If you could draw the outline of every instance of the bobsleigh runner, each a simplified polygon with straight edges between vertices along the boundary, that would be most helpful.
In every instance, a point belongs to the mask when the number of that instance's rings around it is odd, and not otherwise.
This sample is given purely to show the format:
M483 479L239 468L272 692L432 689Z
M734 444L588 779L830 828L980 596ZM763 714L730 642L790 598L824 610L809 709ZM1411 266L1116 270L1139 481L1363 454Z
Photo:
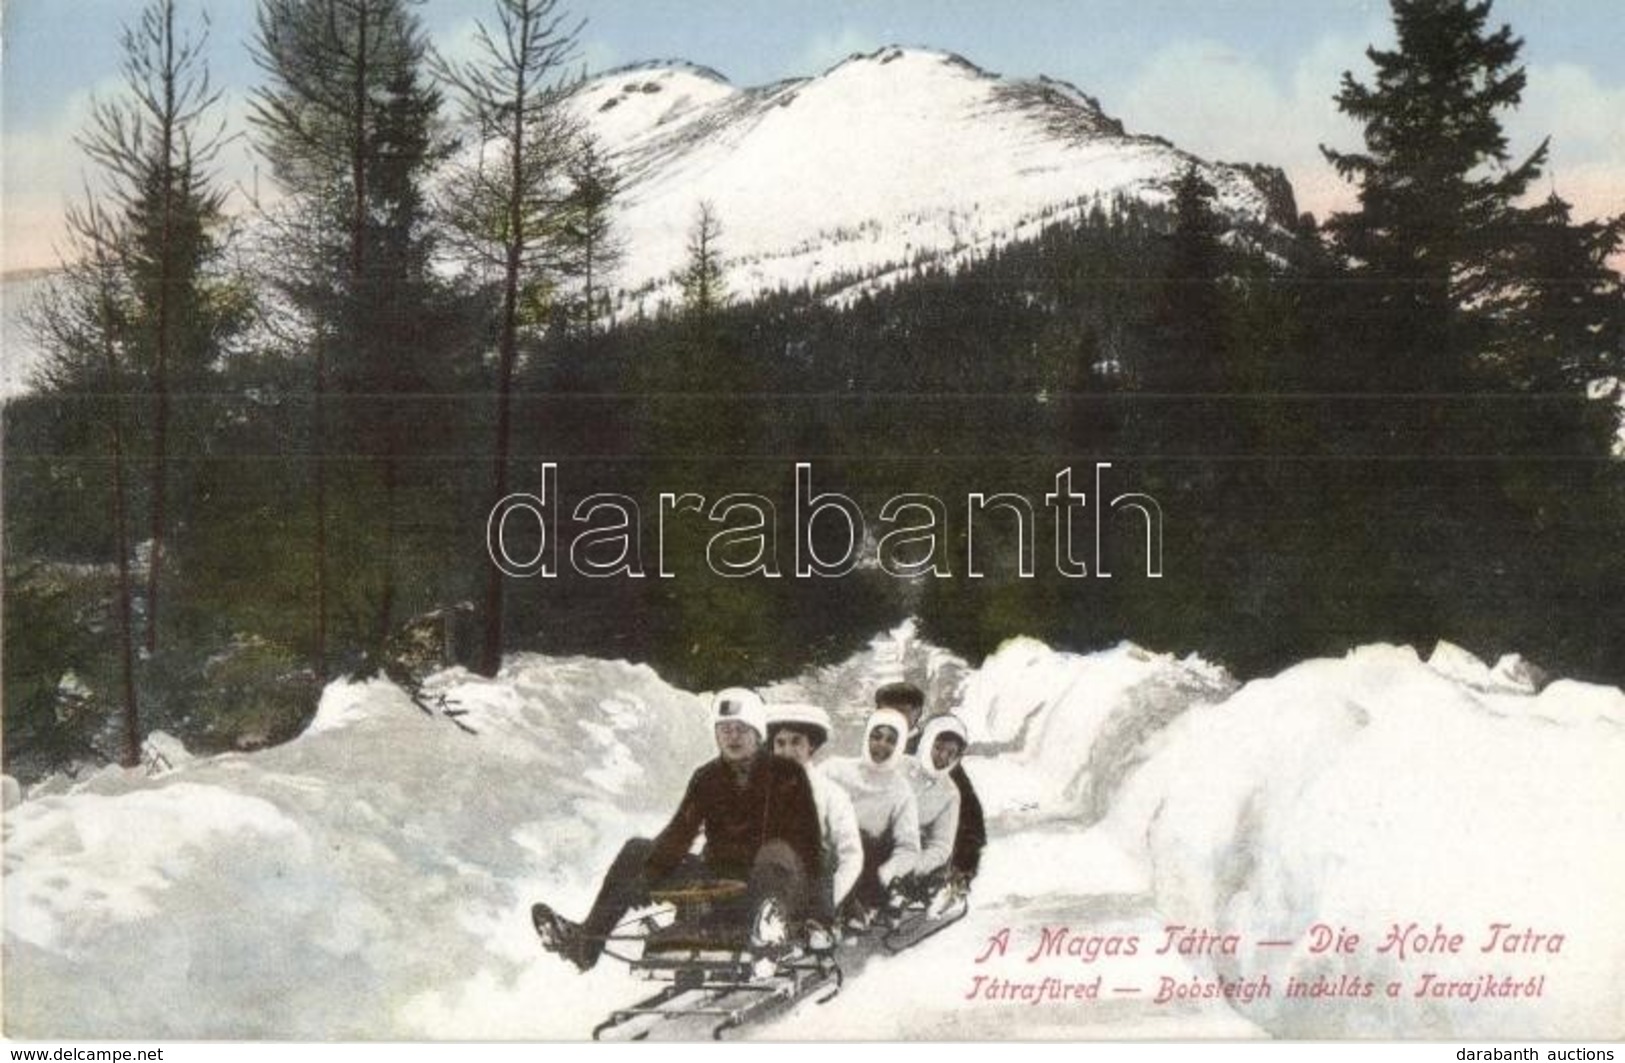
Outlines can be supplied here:
M665 986L639 1003L614 1010L592 1030L594 1040L720 1040L741 1027L783 1014L806 1002L826 1003L875 955L900 953L963 919L969 904L962 892L931 901L920 900L885 909L866 932L849 932L835 946L817 951L794 939L772 949L752 948L745 927L729 914L747 887L742 881L718 880L651 892L652 907L624 922L604 939L604 955L626 963L632 971ZM538 924L546 948L548 933Z

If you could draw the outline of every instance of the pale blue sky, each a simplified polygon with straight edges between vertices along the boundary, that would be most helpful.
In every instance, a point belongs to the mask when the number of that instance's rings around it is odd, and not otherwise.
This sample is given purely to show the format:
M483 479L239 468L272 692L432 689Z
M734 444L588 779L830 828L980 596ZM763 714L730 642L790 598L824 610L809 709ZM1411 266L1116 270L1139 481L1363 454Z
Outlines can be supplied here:
M1207 157L1275 163L1288 169L1307 207L1325 211L1342 195L1318 158L1317 143L1353 144L1353 131L1337 117L1330 101L1342 69L1365 73L1363 48L1388 38L1387 0L804 0L586 0L564 6L586 20L582 56L593 70L650 58L681 58L713 67L742 85L816 73L850 52L893 43L955 50L986 69L1012 76L1046 74L1074 82L1135 132L1157 133ZM54 219L79 186L82 167L70 143L92 93L116 88L119 24L138 15L141 0L2 0L6 266L47 264ZM1620 0L1497 0L1493 14L1524 36L1532 83L1523 113L1510 124L1518 147L1530 147L1541 134L1554 133L1555 187L1593 212L1625 210L1625 84L1625 9ZM181 0L183 21L207 9L212 17L210 66L237 110L259 74L247 57L255 10L251 0ZM429 0L420 10L435 41L454 48L476 16L487 17L490 0Z

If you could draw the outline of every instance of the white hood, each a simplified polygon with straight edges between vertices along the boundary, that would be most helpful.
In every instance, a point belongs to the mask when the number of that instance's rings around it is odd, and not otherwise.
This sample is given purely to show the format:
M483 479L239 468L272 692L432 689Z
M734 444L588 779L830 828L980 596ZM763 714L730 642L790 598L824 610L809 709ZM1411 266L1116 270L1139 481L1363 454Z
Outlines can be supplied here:
M931 751L936 738L944 734L957 735L967 748L969 743L967 730L963 722L954 716L945 714L934 717L927 721L923 728L917 750L916 756L919 767L930 777L938 777L944 775L945 771L937 769L932 758Z
M906 757L905 747L909 730L907 718L901 713L891 709L877 709L869 715L859 753L865 767L888 772L896 770ZM870 751L870 738L876 728L883 726L892 727L899 737L893 752L886 760L877 762L873 760Z

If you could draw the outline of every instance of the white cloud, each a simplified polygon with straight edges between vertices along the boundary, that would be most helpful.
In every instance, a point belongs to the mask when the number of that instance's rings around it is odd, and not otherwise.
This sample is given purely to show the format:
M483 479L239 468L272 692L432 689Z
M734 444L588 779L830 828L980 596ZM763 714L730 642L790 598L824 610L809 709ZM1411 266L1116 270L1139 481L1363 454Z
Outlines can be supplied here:
M461 20L448 30L435 34L434 47L439 56L454 66L486 58L486 53L479 40L479 25L483 22L491 33L500 33L500 24L490 17L479 18L469 17Z
M471 62L487 63L490 57L479 38L479 26L483 23L499 49L503 48L501 23L493 14L466 17L435 36L434 47L440 57L455 66ZM589 25L578 38L573 57L563 73L567 76L585 73L600 72L622 63L614 48L600 40L593 39Z
M813 76L830 68L854 53L865 53L875 51L886 43L877 39L872 32L847 25L836 32L820 32L807 43L796 60L795 69L807 76Z
M1344 70L1361 68L1367 38L1340 36L1323 38L1299 59L1284 79L1264 63L1211 41L1179 41L1162 48L1140 68L1115 107L1131 132L1157 134L1205 158L1236 162L1262 162L1282 167L1294 184L1300 208L1320 215L1348 206L1352 197L1320 154L1320 145L1351 147L1358 144L1358 128L1338 113L1333 98Z
M5 271L55 266L65 248L64 217L69 207L84 200L87 188L98 193L104 191L96 168L74 141L88 129L94 100L116 100L125 89L122 79L115 76L71 94L46 122L27 128L5 128L3 160L4 205L1 268ZM256 184L256 170L264 165L253 149L248 117L251 102L244 93L224 95L205 128L211 133L223 123L226 138L209 169L215 187L227 192L227 211L243 210ZM269 197L274 191L268 180L259 180L259 190Z
M3 175L4 202L0 265L5 271L55 265L58 261L57 248L62 240L62 219L68 204L81 198L87 181L95 176L73 139L87 127L94 99L114 96L123 84L115 76L93 86L72 93L45 123L21 128L9 123L4 130Z
M581 60L589 75L610 70L627 62L615 48L602 42L590 41L582 49Z
M1345 70L1366 81L1370 70L1363 52L1369 42L1388 40L1392 29L1374 22L1366 34L1325 36L1300 58L1286 79L1278 78L1265 64L1212 41L1174 41L1153 55L1138 71L1115 106L1131 131L1158 134L1206 158L1270 163L1282 167L1292 181L1301 207L1320 216L1353 206L1353 191L1320 156L1320 144L1350 151L1361 144L1358 126L1339 113L1333 100ZM1625 87L1603 85L1591 69L1569 64L1531 68L1523 108L1504 119L1514 153L1531 151L1547 134L1553 136L1551 182L1585 217L1625 210L1625 110Z
M224 147L210 168L209 175L215 187L227 191L226 212L233 213L245 210L256 197L263 202L274 201L278 193L267 171L267 163L254 146L255 129L249 123L253 100L246 94L232 94L221 101L213 121L224 124L227 135L232 138Z
M1587 217L1625 212L1625 121L1625 86L1602 85L1590 69L1567 64L1530 67L1523 105L1506 123L1514 155L1531 150L1545 137L1551 136L1551 152L1546 177L1537 192L1542 195L1553 189L1575 205L1577 214Z

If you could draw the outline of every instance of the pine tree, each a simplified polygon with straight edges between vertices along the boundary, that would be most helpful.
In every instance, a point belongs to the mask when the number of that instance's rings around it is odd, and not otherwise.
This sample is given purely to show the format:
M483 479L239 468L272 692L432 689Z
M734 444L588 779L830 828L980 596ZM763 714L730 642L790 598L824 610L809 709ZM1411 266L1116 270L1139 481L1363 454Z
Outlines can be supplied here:
M1504 371L1513 386L1522 390L1578 393L1598 379L1625 376L1625 283L1608 261L1625 246L1625 216L1580 223L1573 221L1571 205L1553 192L1541 205L1528 211L1515 261L1520 282L1506 316L1508 328L1499 331L1493 350L1504 359Z
M1366 586L1407 589L1389 610L1389 637L1476 637L1488 646L1544 640L1562 656L1593 652L1568 634L1597 625L1596 602L1618 599L1619 566L1595 561L1618 553L1597 544L1619 526L1618 467L1599 454L1598 404L1585 404L1576 390L1589 368L1609 358L1586 334L1606 334L1608 280L1595 259L1615 242L1604 227L1588 233L1568 221L1566 208L1519 206L1547 162L1545 142L1521 158L1512 151L1501 121L1521 100L1527 78L1519 62L1522 43L1506 25L1491 30L1489 0L1392 0L1398 47L1368 52L1377 74L1369 87L1346 75L1336 101L1364 127L1364 152L1324 154L1358 189L1359 209L1332 217L1328 229L1363 298L1347 317L1353 337L1344 347L1368 388L1430 396L1427 402L1391 402L1374 408L1375 431L1336 427L1346 441L1391 448L1391 453L1452 460L1371 468L1356 491L1341 495L1354 512L1403 512L1418 517L1370 533ZM1483 572L1495 573L1493 599L1482 582ZM1522 628L1523 616L1541 616L1535 631Z
M1224 250L1220 240L1222 226L1213 206L1215 190L1193 164L1186 167L1174 187L1174 226L1167 241L1168 257L1155 298L1148 371L1142 385L1153 391L1180 392L1210 392L1220 389L1225 381L1224 350L1224 294L1220 286L1224 270Z
M107 176L127 234L119 246L136 291L137 309L131 319L141 378L152 397L151 552L146 599L146 650L158 649L161 579L165 569L172 473L171 392L202 393L231 314L211 289L210 268L220 251L212 233L219 223L223 195L210 184L206 171L222 145L222 132L209 124L209 114L219 100L202 57L208 34L184 35L177 29L175 0L152 0L137 23L121 33L123 93L97 103L80 145ZM193 425L182 437L196 436L203 426Z
M1548 151L1544 144L1515 164L1500 115L1520 102L1527 76L1517 63L1522 43L1507 26L1487 29L1491 0L1391 0L1398 43L1396 50L1368 49L1376 80L1368 86L1346 72L1336 99L1340 110L1363 125L1364 152L1322 151L1342 177L1358 185L1358 210L1332 216L1327 227L1373 299L1369 314L1377 360L1371 377L1398 391L1458 390L1474 383L1479 355L1500 304L1509 296L1508 278L1498 267L1520 222L1515 204L1541 172Z
M684 312L697 329L708 330L728 298L722 269L721 240L723 228L714 204L708 200L700 202L696 208L687 243L688 261L679 276Z
M586 347L590 350L594 323L604 314L603 279L618 267L625 253L625 244L611 226L610 209L620 190L621 180L592 140L586 138L568 167L571 189L567 205L567 233L575 253L574 271L581 285L580 316Z
M106 430L105 446L110 477L107 508L117 577L112 608L117 620L118 689L121 719L118 761L127 768L139 764L142 739L135 666L134 586L132 581L129 486L130 457L126 421L127 373L125 363L139 327L134 319L144 311L128 272L127 235L103 206L93 199L69 212L70 258L44 299L33 307L28 326L48 356L36 382L57 395L78 395L92 421Z
M577 163L590 139L564 111L565 98L573 83L565 72L576 50L580 25L569 25L554 0L497 0L497 32L478 22L476 33L477 58L458 64L440 63L440 74L457 90L478 143L474 161L457 168L440 209L471 258L481 269L499 272L501 295L497 327L498 353L492 506L509 493L513 395L521 335L541 331L546 323L531 293L557 291L575 256L570 237L570 167ZM488 563L484 609L485 627L480 672L495 676L503 647L504 576L494 563Z
M269 81L256 92L251 116L261 151L287 197L275 210L276 236L269 257L273 283L302 318L313 364L316 636L314 653L318 675L326 675L332 551L336 545L356 556L346 571L365 570L372 622L356 633L380 652L394 623L397 576L395 524L403 458L417 430L403 418L404 395L432 393L443 370L432 318L440 295L430 268L432 242L423 184L432 167L451 151L435 125L441 97L425 78L428 43L410 0L261 0L253 55ZM346 529L353 541L333 544L329 463L336 445L366 456L370 476L346 483L345 500L359 504Z

